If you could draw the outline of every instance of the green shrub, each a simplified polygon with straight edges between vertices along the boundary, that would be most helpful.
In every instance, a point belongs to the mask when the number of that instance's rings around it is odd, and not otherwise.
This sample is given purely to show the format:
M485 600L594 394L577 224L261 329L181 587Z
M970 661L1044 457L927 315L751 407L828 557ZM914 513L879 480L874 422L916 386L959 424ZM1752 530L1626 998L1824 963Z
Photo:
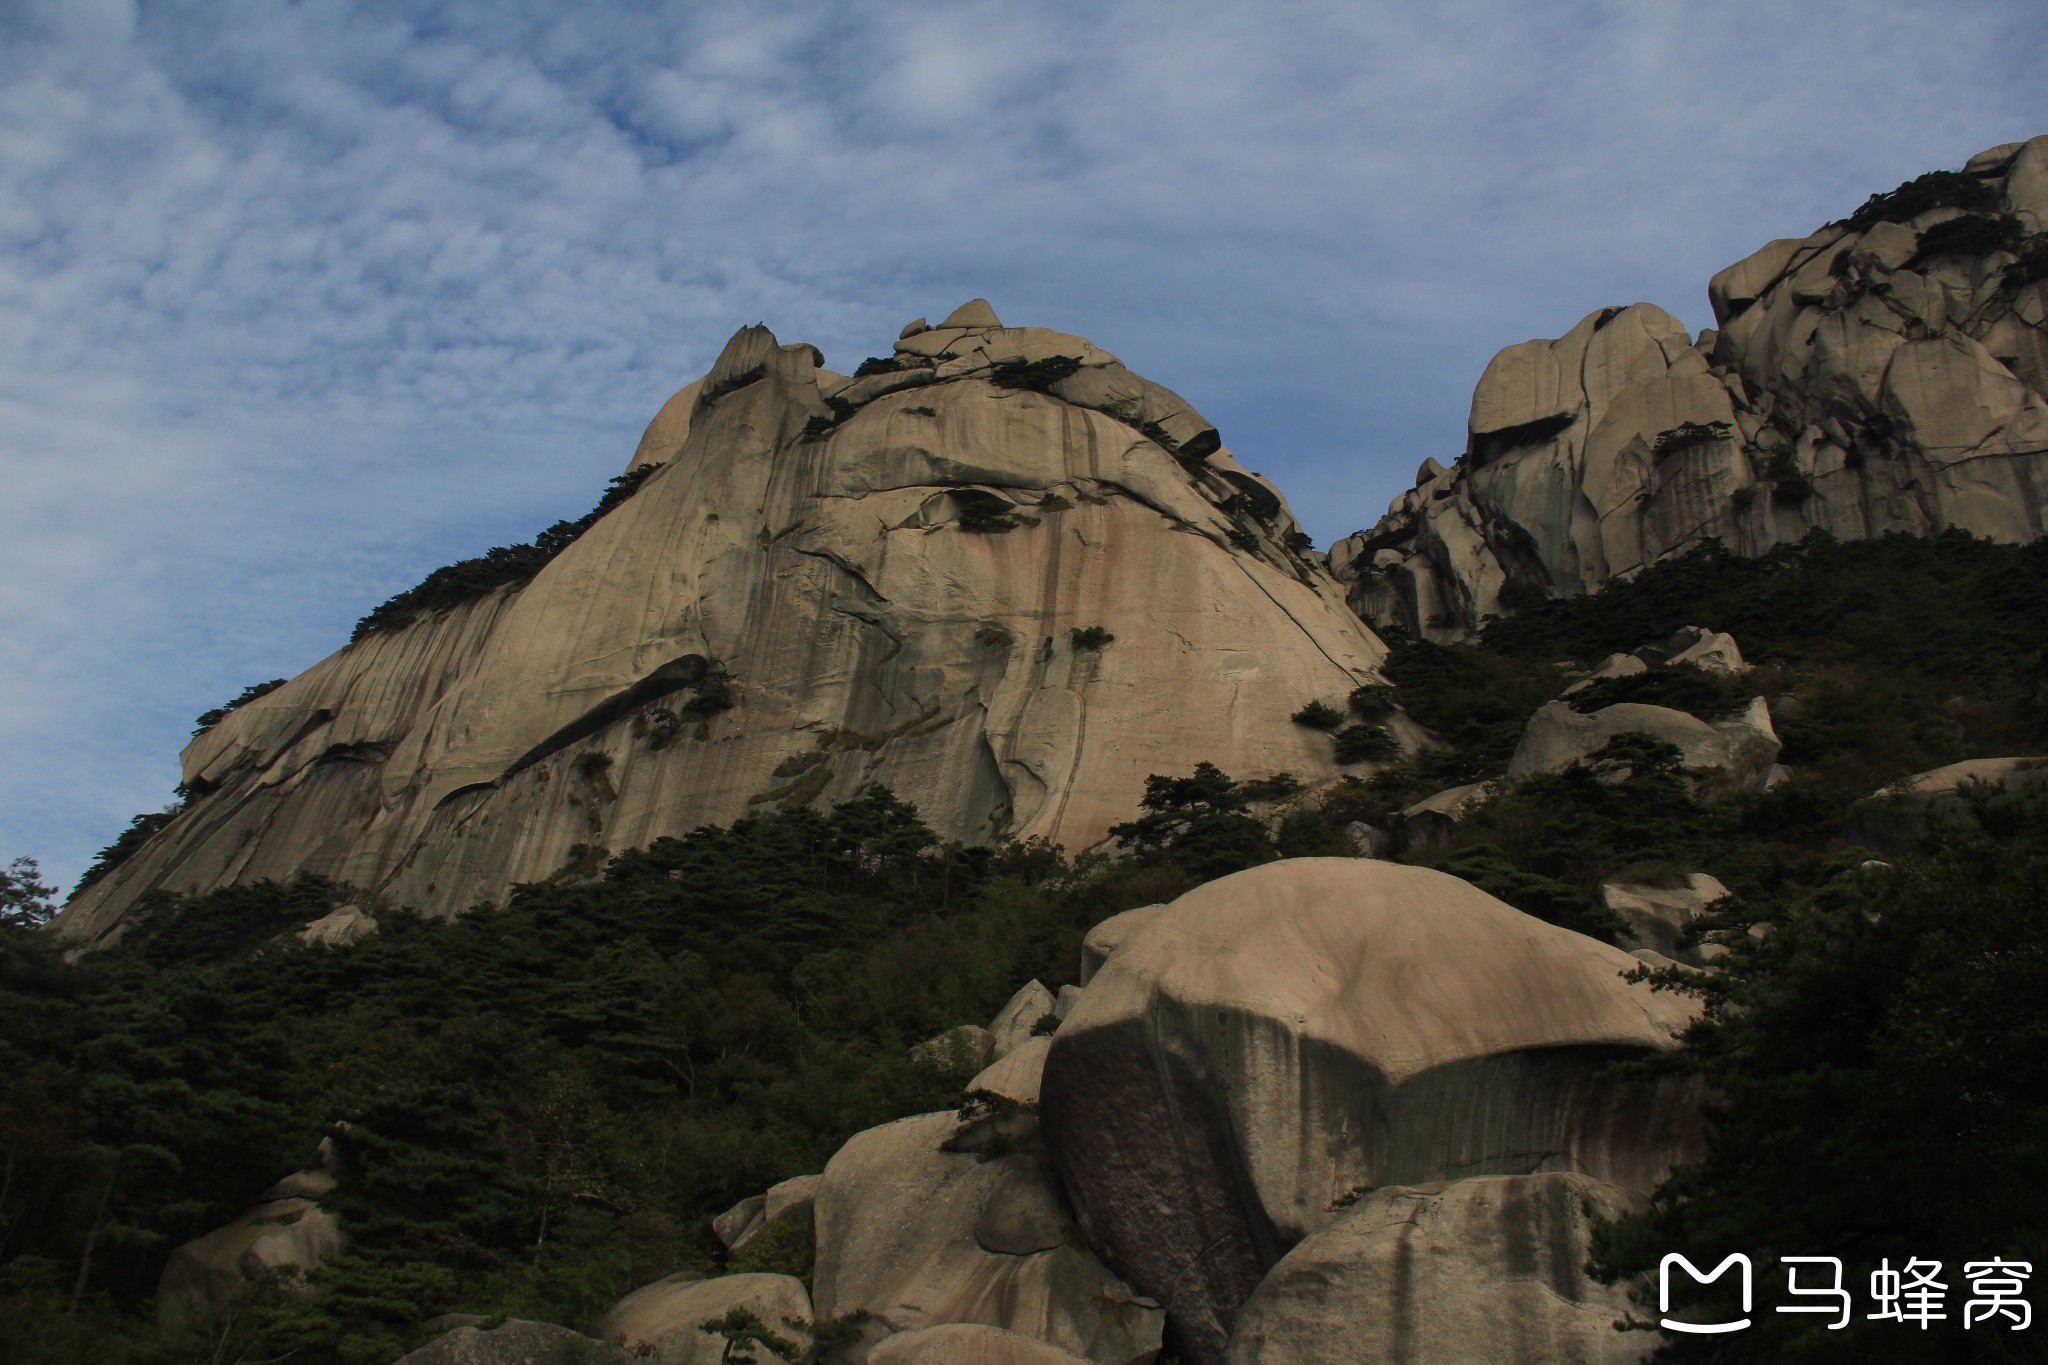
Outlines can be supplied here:
M1908 266L1939 257L1977 257L2003 251L2018 251L2026 235L2023 223L2011 214L1969 214L1936 223L1920 234L1917 249Z
M1253 533L1240 526L1234 526L1226 533L1230 542L1234 547L1247 552L1256 553L1261 545L1258 537Z
M1394 688L1384 684L1367 684L1354 689L1347 698L1347 705L1350 712L1364 720L1373 721L1381 720L1394 712L1396 705Z
M1663 431L1655 438L1652 455L1661 460L1695 447L1717 443L1728 438L1732 425L1724 420L1702 424L1684 420L1676 427Z
M679 708L680 716L686 719L707 720L715 714L734 708L736 701L732 689L730 677L722 666L714 664L709 667L703 677L692 686L693 696Z
M896 372L905 368L900 357L870 357L864 360L856 367L853 377L860 378Z
M205 712L196 718L197 729L192 733L196 736L217 724L233 711L285 685L288 679L279 678L247 687L238 696L219 707Z
M808 1289L815 1256L813 1232L799 1219L784 1219L765 1224L732 1253L727 1262L728 1273L759 1273L788 1275L803 1281Z
M1033 1037L1042 1036L1050 1036L1057 1032L1062 1022L1060 1018L1056 1013L1049 1012L1041 1015L1034 1023L1031 1032Z
M1076 651L1100 651L1117 638L1101 626L1076 627L1069 632L1071 647Z
M1853 232L1862 232L1882 222L1903 223L1934 209L1952 207L1974 213L1993 214L2004 208L2000 190L1985 180L1959 172L1933 171L1904 183L1891 192L1871 195L1864 204L1839 224Z
M1052 356L1032 361L1006 361L993 366L988 376L989 382L1003 388L1047 391L1051 385L1076 373L1081 366L1079 358L1067 356Z
M1293 773L1284 771L1263 778L1247 780L1239 785L1243 793L1250 801L1270 801L1283 799L1300 791L1302 785Z
M964 502L956 524L960 530L973 533L1000 534L1016 528L1019 524L1016 517L1000 510L1008 505L992 498L977 498Z
M929 406L914 406L903 409L907 414L928 417L936 417L936 410Z
M1312 699L1290 717L1294 723L1318 730L1334 730L1344 722L1344 713L1318 699Z
M1353 723L1345 726L1334 734L1336 760L1341 764L1388 761L1399 756L1399 744L1384 727L1365 723Z
M594 510L573 522L558 522L539 534L531 544L492 548L482 556L437 569L416 586L390 598L358 622L350 638L353 643L373 633L401 629L421 616L445 611L509 585L524 584L604 516L628 499L662 465L640 465L612 479Z

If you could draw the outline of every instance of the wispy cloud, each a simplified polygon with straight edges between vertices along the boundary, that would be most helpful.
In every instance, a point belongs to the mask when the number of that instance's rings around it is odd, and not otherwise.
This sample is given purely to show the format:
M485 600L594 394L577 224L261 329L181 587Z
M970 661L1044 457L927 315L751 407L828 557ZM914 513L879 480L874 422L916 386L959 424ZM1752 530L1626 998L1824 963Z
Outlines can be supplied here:
M1471 381L1499 345L1561 331L1596 305L1648 298L1703 326L1706 276L1773 236L1799 234L1910 175L2043 128L2038 79L2048 47L2032 1L1943 4L1014 5L665 7L637 5L17 2L0 10L0 667L0 857L30 852L66 880L135 812L165 799L190 716L255 680L297 671L342 641L353 618L433 566L585 509L667 391L703 368L734 327L761 319L846 366L885 347L903 321L985 292L1008 320L1083 332L1200 404L1249 463L1282 481L1322 540L1372 520L1422 456L1455 450Z

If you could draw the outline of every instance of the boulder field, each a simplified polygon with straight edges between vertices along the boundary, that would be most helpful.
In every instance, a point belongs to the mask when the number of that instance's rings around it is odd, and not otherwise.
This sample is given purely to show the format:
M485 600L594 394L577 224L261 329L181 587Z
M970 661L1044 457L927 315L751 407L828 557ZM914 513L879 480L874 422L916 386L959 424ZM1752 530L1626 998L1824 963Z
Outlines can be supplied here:
M1500 351L1473 390L1465 452L1448 468L1430 458L1377 525L1334 545L1330 562L1362 616L1381 627L1452 641L1532 596L1578 594L1715 536L1736 553L1756 554L1821 527L1844 539L1960 528L2003 542L2027 542L2048 531L2048 135L1983 151L1958 172L1936 173L1803 238L1777 240L1714 276L1708 292L1717 325L1695 337L1655 304L1600 308L1559 339L1526 341Z
M1133 1365L1170 1353L1183 1362L1618 1362L1639 1359L1657 1338L1613 1331L1630 1287L1601 1285L1583 1273L1593 1221L1636 1209L1675 1163L1699 1155L1698 1096L1688 1083L1617 1076L1609 1064L1666 1050L1693 1015L1689 1001L1626 978L1642 964L1628 953L1534 919L1443 873L1366 859L1310 858L1268 863L1099 925L1083 954L1089 978L1055 1032L1025 1037L963 1087L963 1109L906 1118L854 1136L803 1189L814 1199L815 1255L807 1312L796 1312L797 1281L763 1274L663 1281L632 1294L606 1317L598 1335L674 1353L710 1347L694 1325L742 1303L817 1322L865 1317L861 1340L834 1360L1080 1360ZM734 1208L733 1227L760 1217L765 1195ZM1033 981L1003 1013L1040 1003L1045 989Z

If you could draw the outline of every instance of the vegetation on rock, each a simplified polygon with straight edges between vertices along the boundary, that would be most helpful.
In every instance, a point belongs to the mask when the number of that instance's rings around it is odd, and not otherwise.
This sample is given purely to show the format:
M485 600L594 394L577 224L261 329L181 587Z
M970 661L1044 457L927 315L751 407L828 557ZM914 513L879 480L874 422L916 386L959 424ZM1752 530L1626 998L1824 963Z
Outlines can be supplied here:
M602 517L629 498L660 465L641 465L610 480L606 491L593 511L576 520L556 522L528 544L494 547L480 556L434 570L419 584L387 600L358 622L351 636L352 643L377 632L401 629L421 616L445 611L508 586L525 584Z

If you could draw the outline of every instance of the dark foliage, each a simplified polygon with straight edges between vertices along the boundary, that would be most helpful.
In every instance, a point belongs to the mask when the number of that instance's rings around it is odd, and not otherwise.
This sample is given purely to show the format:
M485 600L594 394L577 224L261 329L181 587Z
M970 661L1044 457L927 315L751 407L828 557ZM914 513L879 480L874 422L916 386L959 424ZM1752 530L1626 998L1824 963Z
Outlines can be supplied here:
M1383 762L1399 755L1399 746L1393 736L1382 726L1360 722L1346 725L1333 736L1336 761L1341 764L1364 762Z
M2024 225L2010 214L1968 214L1963 216L1938 222L1920 234L1915 256L1909 265L1940 257L1977 257L2001 251L2017 251L2025 236Z
M132 818L129 828L123 831L114 842L99 851L94 861L82 874L66 899L74 898L82 891L130 859L156 834L168 826L180 812L177 807L158 812L137 814Z
M1117 638L1102 626L1089 626L1071 629L1069 633L1072 648L1077 651L1100 651Z
M1573 709L1586 714L1621 702L1661 706L1690 713L1705 719L1715 719L1738 713L1756 693L1755 687L1740 678L1706 673L1690 664L1659 667L1637 674L1594 681L1568 698Z
M1859 871L1851 852L1834 878L1800 894L1748 898L1711 919L1705 930L1729 949L1719 976L1694 984L1708 1008L1675 1061L1712 1087L1706 1159L1673 1174L1648 1212L1602 1229L1595 1240L1598 1266L1606 1275L1652 1272L1665 1253L1679 1250L1704 1267L1738 1251L1756 1261L1759 1296L1751 1330L1716 1339L1673 1339L1658 1358L1673 1361L2000 1361L2032 1358L2002 1320L1962 1329L1963 1262L1998 1257L2041 1264L2048 1255L2048 922L2048 787L1983 797L1929 839L1924 856ZM1949 1319L1927 1330L1869 1319L1868 1276L1887 1258L1895 1269L1914 1256L1943 1262ZM1846 1330L1774 1310L1787 1300L1781 1255L1836 1255L1858 1308ZM1733 1316L1725 1281L1704 1289L1675 1276L1680 1308L1711 1322ZM1765 921L1772 931L1759 941L1746 930Z
M1290 717L1294 723L1315 729L1329 731L1337 729L1344 721L1344 713L1318 699L1312 699Z
M246 687L242 693L219 708L206 711L196 718L195 736L217 724L232 711L285 685L288 680L280 678Z
M875 787L832 810L767 814L618 855L597 880L518 887L507 904L439 922L385 909L378 934L340 949L301 948L291 932L350 892L313 878L154 900L121 946L67 966L45 934L0 925L0 1141L12 1179L0 1183L0 1312L10 1324L10 1359L36 1365L92 1359L164 1362L212 1358L197 1332L151 1326L147 1301L170 1247L222 1225L328 1135L339 1147L342 1188L331 1200L354 1239L313 1300L254 1293L239 1318L248 1358L381 1365L420 1341L419 1323L442 1311L496 1312L584 1325L622 1292L684 1266L720 1267L709 1217L774 1181L815 1169L854 1131L953 1102L952 1083L905 1060L907 1046L967 1018L988 1018L1021 980L1070 981L1081 935L1101 917L1191 886L1186 869L1137 862L1079 878L1055 848L941 849L912 809ZM64 1312L102 1191L109 1193L80 1315ZM770 1244L774 1270L807 1270L808 1248Z
M1995 214L2003 208L2002 197L1997 187L1982 179L1959 172L1934 170L1902 184L1891 192L1871 195L1862 206L1840 224L1851 232L1860 232L1883 222L1903 223L1936 208L1958 208L1972 213Z
M494 547L481 556L435 570L419 584L387 600L357 623L350 640L358 641L375 632L402 629L420 616L448 610L506 586L526 583L601 518L629 498L660 465L642 465L612 479L595 509L578 520L557 522L528 544Z
M1110 834L1124 847L1171 865L1198 882L1271 860L1276 853L1265 826L1247 813L1250 800L1239 784L1212 764L1200 762L1188 778L1149 775L1140 805L1146 813L1136 820L1111 827Z
M1067 356L1051 356L1032 361L1010 361L996 364L988 374L989 382L1001 388L1026 389L1044 392L1053 384L1076 373L1081 366L1079 358Z
M869 357L860 362L854 372L854 377L859 378L896 372L905 367L900 357Z
M1658 434L1653 446L1653 454L1659 461L1688 449L1717 443L1728 438L1731 428L1729 423L1720 420L1703 424L1684 420L1678 426Z

